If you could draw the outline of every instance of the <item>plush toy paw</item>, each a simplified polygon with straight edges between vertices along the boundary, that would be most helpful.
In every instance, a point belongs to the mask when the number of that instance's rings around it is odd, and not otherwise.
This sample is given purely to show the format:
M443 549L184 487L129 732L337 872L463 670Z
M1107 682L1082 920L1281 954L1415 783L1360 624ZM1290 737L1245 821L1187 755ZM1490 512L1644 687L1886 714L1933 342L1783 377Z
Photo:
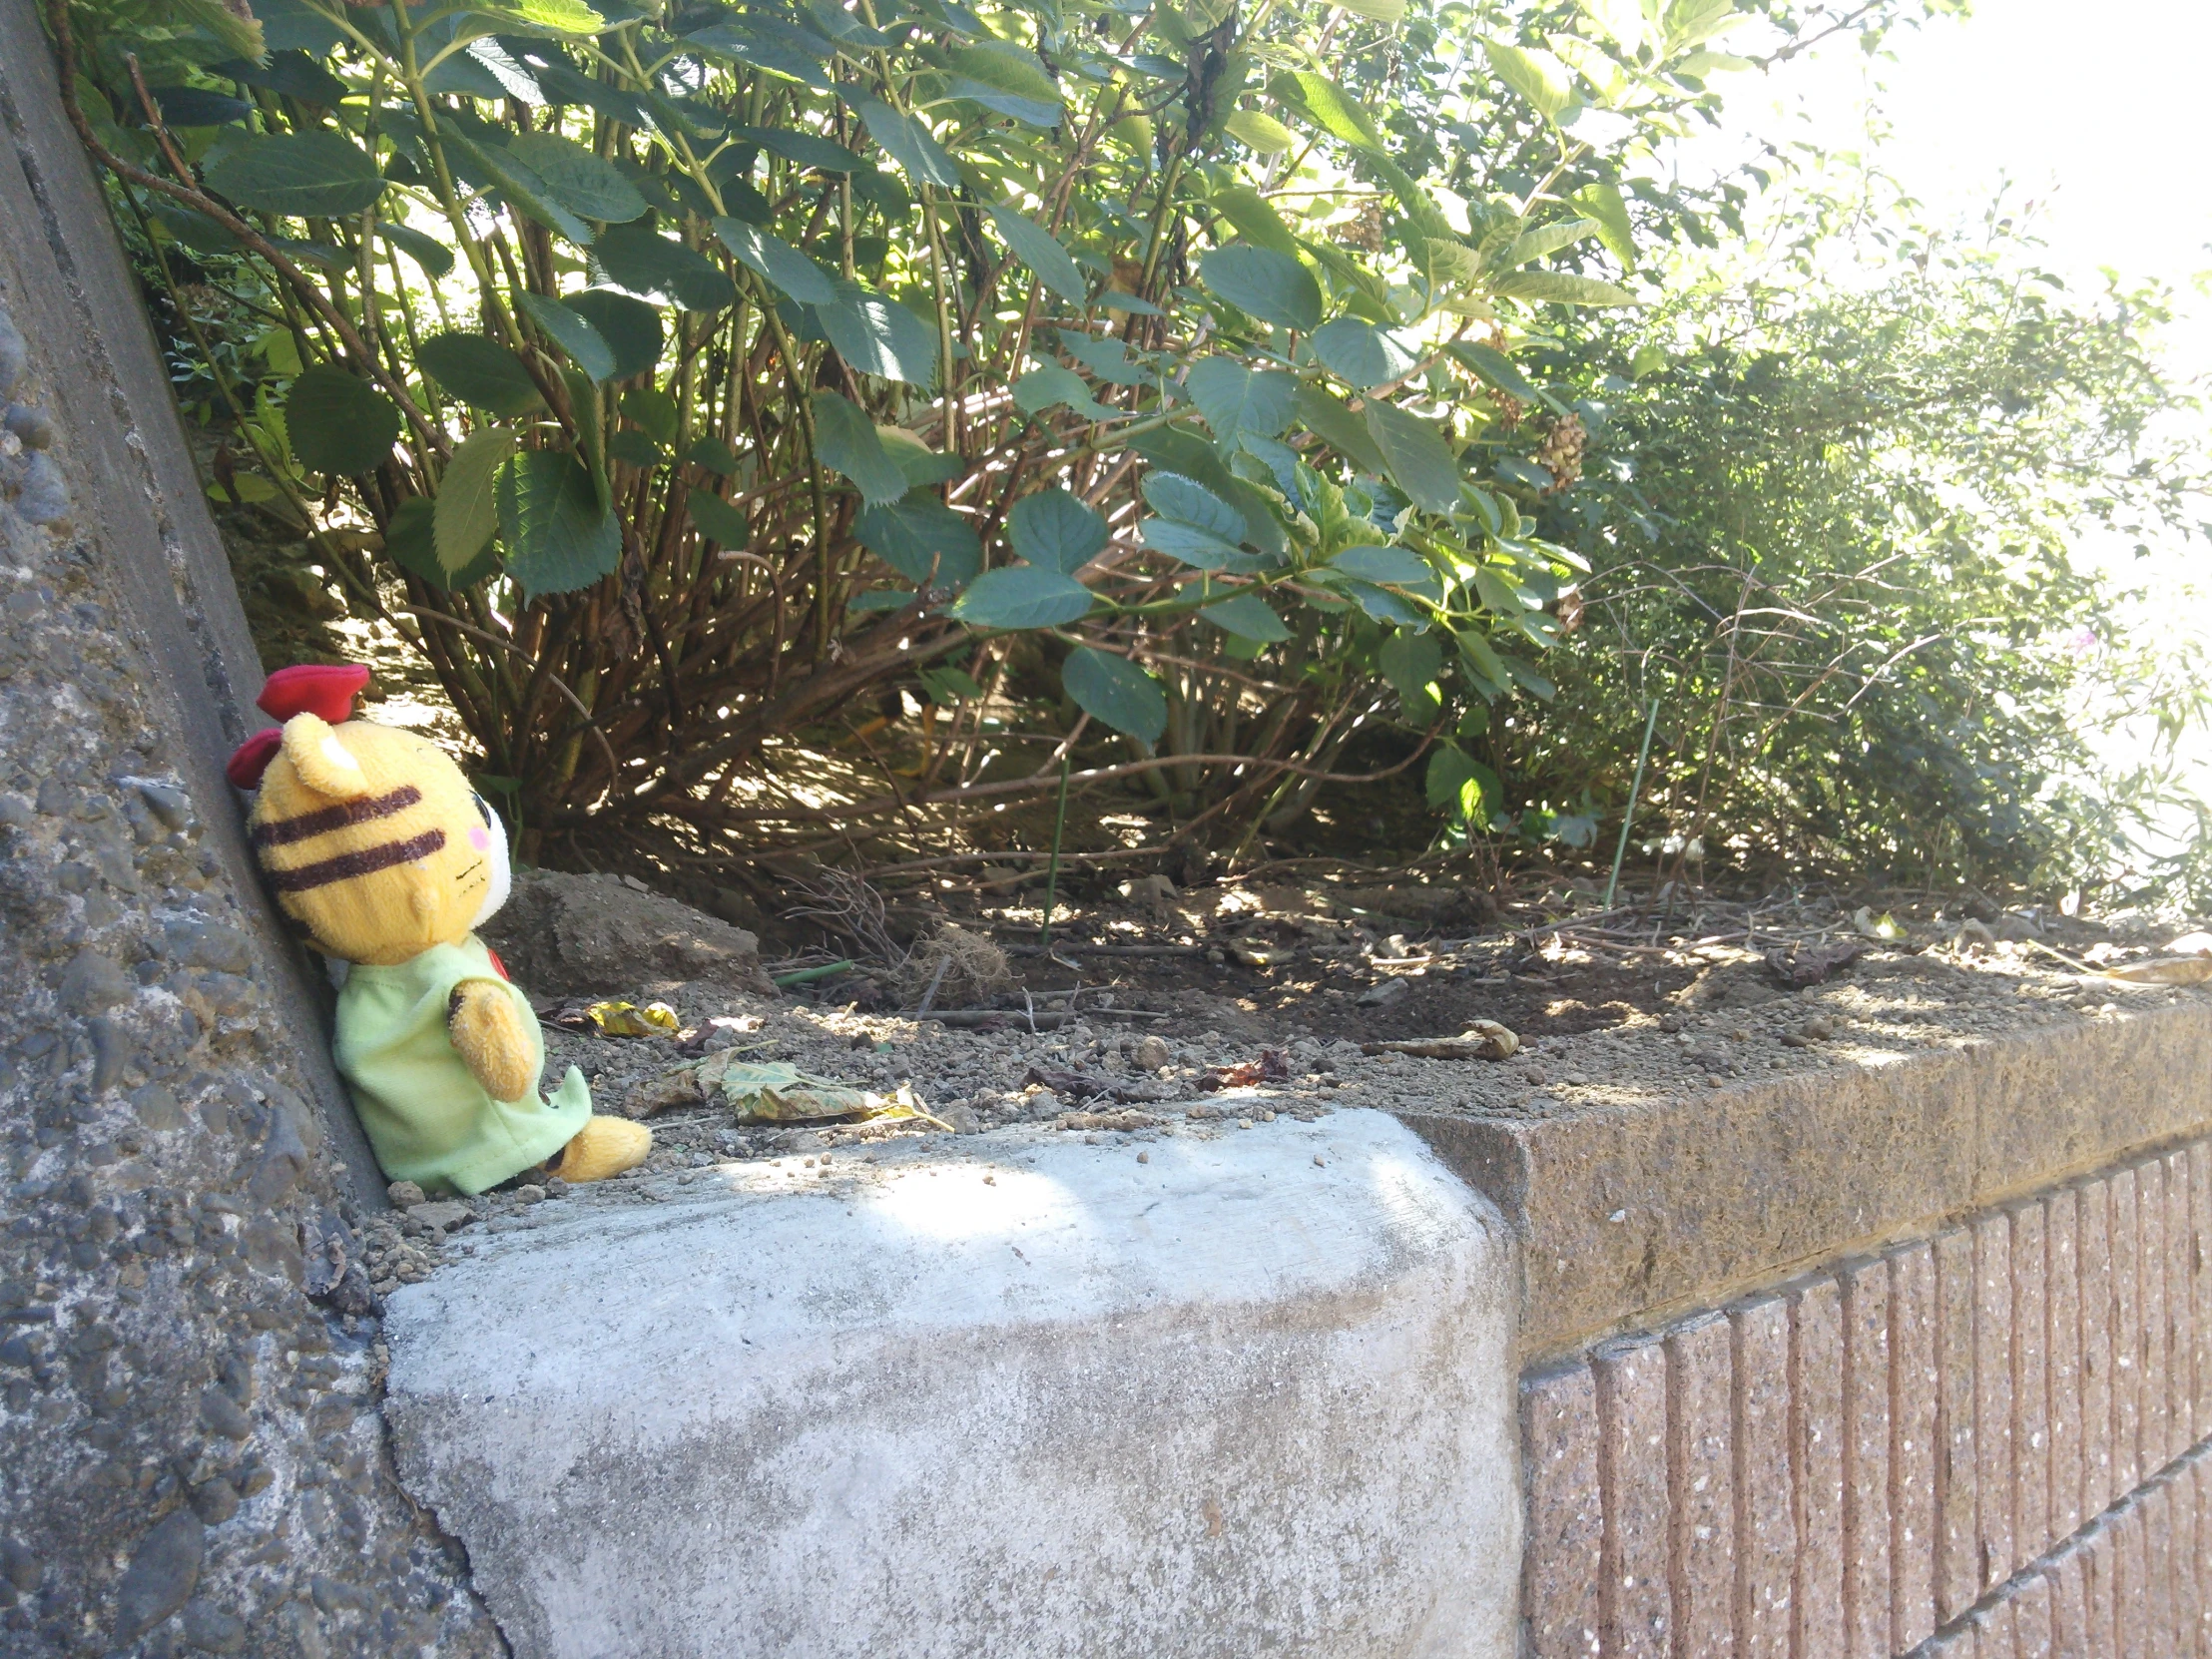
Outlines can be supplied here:
M513 999L502 986L486 980L468 980L455 987L449 1000L448 1031L454 1048L465 1066L494 1101L518 1101L531 1090L537 1076L537 1062Z
M617 1175L642 1163L652 1149L652 1134L644 1124L620 1118L594 1114L547 1166L548 1173L572 1184L594 1182Z

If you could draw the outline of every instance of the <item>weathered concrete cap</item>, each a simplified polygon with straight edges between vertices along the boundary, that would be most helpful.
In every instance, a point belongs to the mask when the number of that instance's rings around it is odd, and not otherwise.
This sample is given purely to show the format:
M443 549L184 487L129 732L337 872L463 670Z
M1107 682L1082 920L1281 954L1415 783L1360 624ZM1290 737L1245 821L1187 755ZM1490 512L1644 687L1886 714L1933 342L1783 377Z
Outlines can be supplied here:
M1499 1216L1389 1116L1354 1111L1148 1145L1089 1145L1069 1135L973 1139L891 1163L716 1169L712 1195L630 1207L601 1204L491 1248L392 1299L389 1409L403 1480L468 1549L475 1584L520 1656L868 1656L872 1659L1305 1653L1340 1659L1503 1659L1511 1653L1520 1529L1512 1366L1513 1248Z

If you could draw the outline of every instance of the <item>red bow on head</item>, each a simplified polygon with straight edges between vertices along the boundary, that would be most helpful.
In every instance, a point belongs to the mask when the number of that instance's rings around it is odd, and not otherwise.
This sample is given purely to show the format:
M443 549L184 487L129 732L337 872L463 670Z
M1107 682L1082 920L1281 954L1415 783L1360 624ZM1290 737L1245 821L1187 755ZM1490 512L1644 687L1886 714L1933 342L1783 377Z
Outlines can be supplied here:
M300 713L311 713L333 726L350 718L354 697L365 688L371 675L365 666L304 664L285 668L270 676L256 703L263 711L282 722ZM281 741L280 728L268 728L253 735L236 750L226 768L229 781L240 790L255 790Z

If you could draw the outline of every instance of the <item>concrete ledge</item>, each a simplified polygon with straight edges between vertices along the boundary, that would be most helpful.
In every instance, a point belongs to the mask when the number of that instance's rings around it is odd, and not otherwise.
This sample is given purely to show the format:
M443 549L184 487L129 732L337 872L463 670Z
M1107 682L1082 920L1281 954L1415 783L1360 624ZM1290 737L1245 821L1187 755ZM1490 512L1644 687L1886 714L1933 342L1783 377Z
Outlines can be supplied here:
M1607 1334L1710 1306L1808 1265L1833 1261L2205 1130L2212 1117L2212 1006L2194 999L2101 1020L1932 1048L1907 1059L1623 1106L1571 1109L1532 1119L1440 1110L1402 1114L1456 1171L1491 1197L1520 1230L1527 1261L1520 1350L1529 1362L1574 1351Z
M1513 1652L1520 1531L1513 1332L1518 1263L1497 1214L1389 1116L1356 1111L1214 1135L1183 1133L1136 1151L1047 1133L961 1141L869 1166L728 1166L662 1204L577 1203L574 1217L489 1247L392 1300L389 1409L403 1481L469 1549L474 1582L519 1655L937 1658L1311 1653L1338 1659L1504 1659Z

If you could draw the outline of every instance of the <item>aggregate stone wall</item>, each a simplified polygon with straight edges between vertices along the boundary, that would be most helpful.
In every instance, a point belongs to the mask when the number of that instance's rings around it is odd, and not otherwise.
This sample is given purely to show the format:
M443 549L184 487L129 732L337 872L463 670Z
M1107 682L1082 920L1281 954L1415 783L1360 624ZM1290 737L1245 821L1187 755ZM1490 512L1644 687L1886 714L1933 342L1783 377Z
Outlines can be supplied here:
M2212 1654L2212 1143L2199 1139L1808 1276L1774 1292L1618 1341L1523 1377L1522 1404L1529 1529L1522 1590L1529 1659L1599 1654L1678 1659L1884 1659L1908 1653L1981 1659L2165 1659Z
M350 1118L316 1108L330 1083L302 984L248 875L236 809L218 770L256 668L222 646L242 633L197 499L152 347L81 163L65 144L29 5L0 3L0 1655L495 1655L500 1639L462 1584L465 1564L391 1480L379 1411L381 1345L357 1249Z

